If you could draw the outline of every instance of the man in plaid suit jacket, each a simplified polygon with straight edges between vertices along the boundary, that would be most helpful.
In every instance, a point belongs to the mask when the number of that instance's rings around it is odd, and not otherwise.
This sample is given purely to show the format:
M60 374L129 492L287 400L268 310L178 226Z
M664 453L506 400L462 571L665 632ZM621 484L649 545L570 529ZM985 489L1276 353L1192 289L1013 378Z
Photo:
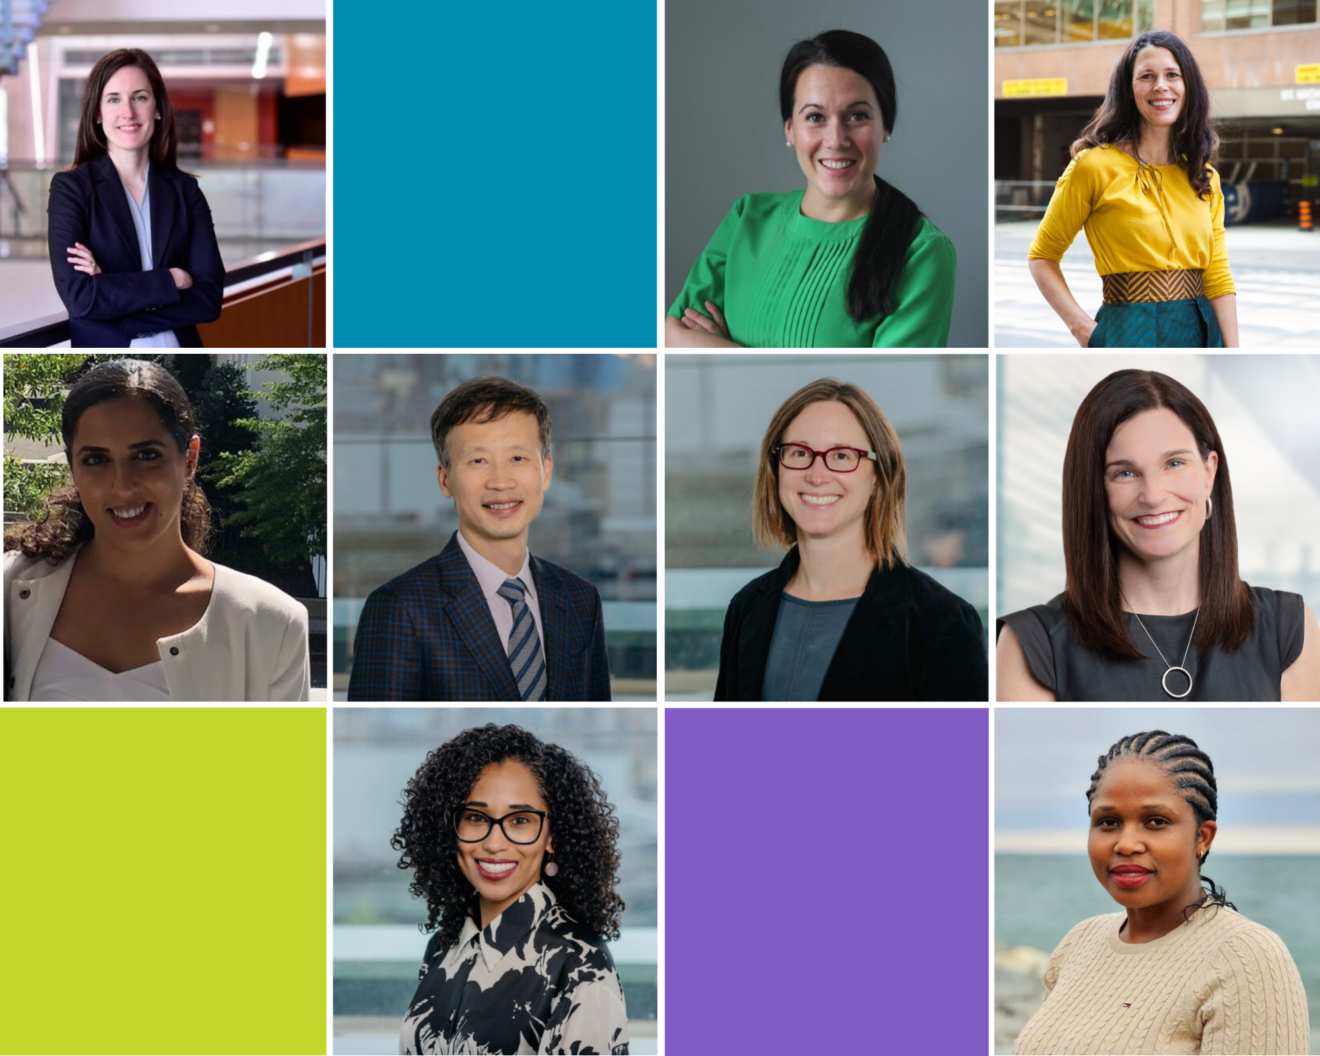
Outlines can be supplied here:
M530 555L527 545L530 524L539 513L552 471L549 411L536 393L501 377L466 381L446 396L431 418L432 436L439 460L438 479L443 495L454 499L460 528L438 555L376 589L368 597L358 623L348 695L349 701L607 701L611 699L601 600L596 587L571 572Z

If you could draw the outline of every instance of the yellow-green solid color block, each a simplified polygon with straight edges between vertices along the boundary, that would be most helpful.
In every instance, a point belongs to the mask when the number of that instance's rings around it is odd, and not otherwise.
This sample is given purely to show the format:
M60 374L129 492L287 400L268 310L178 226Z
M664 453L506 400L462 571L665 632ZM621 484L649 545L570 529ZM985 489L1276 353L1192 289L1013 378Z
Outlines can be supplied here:
M0 1054L298 1054L326 1053L326 711L320 708L102 708L0 709Z

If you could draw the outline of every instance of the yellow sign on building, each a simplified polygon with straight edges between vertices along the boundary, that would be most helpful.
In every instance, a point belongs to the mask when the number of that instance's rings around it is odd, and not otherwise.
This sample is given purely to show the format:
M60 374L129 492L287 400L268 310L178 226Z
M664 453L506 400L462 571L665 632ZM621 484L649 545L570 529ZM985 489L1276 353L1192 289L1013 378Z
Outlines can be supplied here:
M1067 95L1067 78L1046 78L1044 79L1007 80L1002 82L1002 92L1004 97L1041 96L1060 96Z
M1320 84L1320 63L1296 65L1296 83L1301 84Z

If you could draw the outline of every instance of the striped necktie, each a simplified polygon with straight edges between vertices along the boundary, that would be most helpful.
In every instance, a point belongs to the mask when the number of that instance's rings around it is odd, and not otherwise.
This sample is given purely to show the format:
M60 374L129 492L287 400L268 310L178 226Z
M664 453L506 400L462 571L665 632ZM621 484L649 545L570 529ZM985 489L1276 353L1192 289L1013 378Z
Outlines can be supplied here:
M546 699L547 678L540 640L531 611L525 600L526 587L520 579L510 577L496 592L508 601L512 608L513 626L509 637L508 658L522 701L540 701Z

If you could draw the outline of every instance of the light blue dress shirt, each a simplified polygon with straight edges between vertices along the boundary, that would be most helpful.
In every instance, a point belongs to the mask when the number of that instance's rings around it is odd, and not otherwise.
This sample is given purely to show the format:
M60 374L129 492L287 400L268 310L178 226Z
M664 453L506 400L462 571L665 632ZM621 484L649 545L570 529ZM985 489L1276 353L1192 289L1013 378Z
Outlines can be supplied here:
M138 239L143 266L143 271L150 271L154 267L151 243L151 231L149 185L149 179L145 182L141 206L136 202L125 184L124 189ZM177 337L171 329L144 337L134 338L128 347L139 348L146 347L169 348L181 348Z

